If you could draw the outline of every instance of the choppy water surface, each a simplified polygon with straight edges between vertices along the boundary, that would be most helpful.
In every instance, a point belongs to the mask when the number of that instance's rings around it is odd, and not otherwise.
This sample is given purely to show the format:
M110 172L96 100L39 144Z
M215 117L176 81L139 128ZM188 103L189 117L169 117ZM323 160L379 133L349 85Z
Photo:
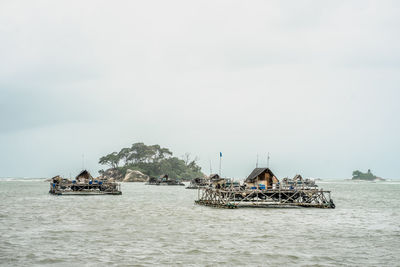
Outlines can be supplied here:
M187 190L182 187L147 186L139 183L122 183L123 196L53 196L48 194L49 185L41 180L0 180L0 264L5 265L95 265L269 265L315 265L400 266L400 182L375 183L343 181L319 183L320 187L331 190L337 209L244 209L228 210L194 205L198 190Z

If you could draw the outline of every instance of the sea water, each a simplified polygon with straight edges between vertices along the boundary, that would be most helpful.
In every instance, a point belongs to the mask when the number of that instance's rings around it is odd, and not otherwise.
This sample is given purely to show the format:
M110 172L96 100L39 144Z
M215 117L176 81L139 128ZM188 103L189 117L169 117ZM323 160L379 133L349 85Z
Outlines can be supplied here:
M321 188L331 191L337 209L298 208L280 209L276 208L264 209L221 209L195 205L198 190L188 190L181 186L153 186L140 183L122 183L122 196L54 196L48 194L49 184L42 179L0 179L0 264L6 266L50 266L159 265L246 265L285 266L289 265L310 266L335 266L340 265L363 266L400 266L400 182L381 182L323 181L318 183Z

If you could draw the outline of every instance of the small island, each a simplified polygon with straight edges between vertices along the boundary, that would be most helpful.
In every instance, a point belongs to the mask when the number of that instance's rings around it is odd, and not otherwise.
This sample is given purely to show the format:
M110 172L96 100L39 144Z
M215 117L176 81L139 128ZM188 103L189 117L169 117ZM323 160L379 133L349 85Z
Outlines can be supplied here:
M169 185L175 180L177 184L182 185L181 181L189 181L195 178L206 176L201 171L201 167L197 164L198 158L192 157L190 153L186 153L180 158L174 156L170 150L159 145L148 145L140 142L128 147L123 148L118 152L113 152L100 158L98 164L109 166L108 169L99 171L101 179L112 179L118 182L150 182L157 179L154 177L160 177L159 180L168 180Z
M385 181L385 179L376 176L372 173L370 169L368 169L367 173L364 173L358 170L354 171L353 172L352 176L352 180L372 181L377 181L375 180L381 181Z

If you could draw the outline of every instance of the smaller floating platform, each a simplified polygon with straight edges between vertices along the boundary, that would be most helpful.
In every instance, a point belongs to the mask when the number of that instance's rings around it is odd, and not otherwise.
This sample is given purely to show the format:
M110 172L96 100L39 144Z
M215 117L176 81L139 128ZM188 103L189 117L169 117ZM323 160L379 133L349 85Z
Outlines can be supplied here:
M147 183L144 184L149 185L153 185L170 186L184 186L184 183L183 183L177 179L171 179L167 174L163 174L158 178L151 177Z
M94 179L87 170L83 171L73 180L66 179L59 176L53 177L51 180L49 193L55 195L64 195L68 196L77 195L121 195L122 193L120 188L120 184L113 181L103 180Z
M195 178L191 180L190 183L186 188L187 189L199 189L200 187L209 186L210 184L210 180L206 178Z

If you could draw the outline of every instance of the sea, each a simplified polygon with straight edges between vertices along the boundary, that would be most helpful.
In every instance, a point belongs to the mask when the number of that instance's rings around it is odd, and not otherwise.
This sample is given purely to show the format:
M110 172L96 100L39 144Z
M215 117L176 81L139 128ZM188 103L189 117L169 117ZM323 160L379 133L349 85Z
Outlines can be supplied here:
M140 183L122 183L122 196L55 196L48 194L49 184L42 179L10 179L0 179L0 266L228 266L400 266L400 181L362 182L339 180L325 180L317 182L320 188L331 190L336 209L301 208L255 208L221 209L196 205L198 190L189 190L181 186L153 186Z

